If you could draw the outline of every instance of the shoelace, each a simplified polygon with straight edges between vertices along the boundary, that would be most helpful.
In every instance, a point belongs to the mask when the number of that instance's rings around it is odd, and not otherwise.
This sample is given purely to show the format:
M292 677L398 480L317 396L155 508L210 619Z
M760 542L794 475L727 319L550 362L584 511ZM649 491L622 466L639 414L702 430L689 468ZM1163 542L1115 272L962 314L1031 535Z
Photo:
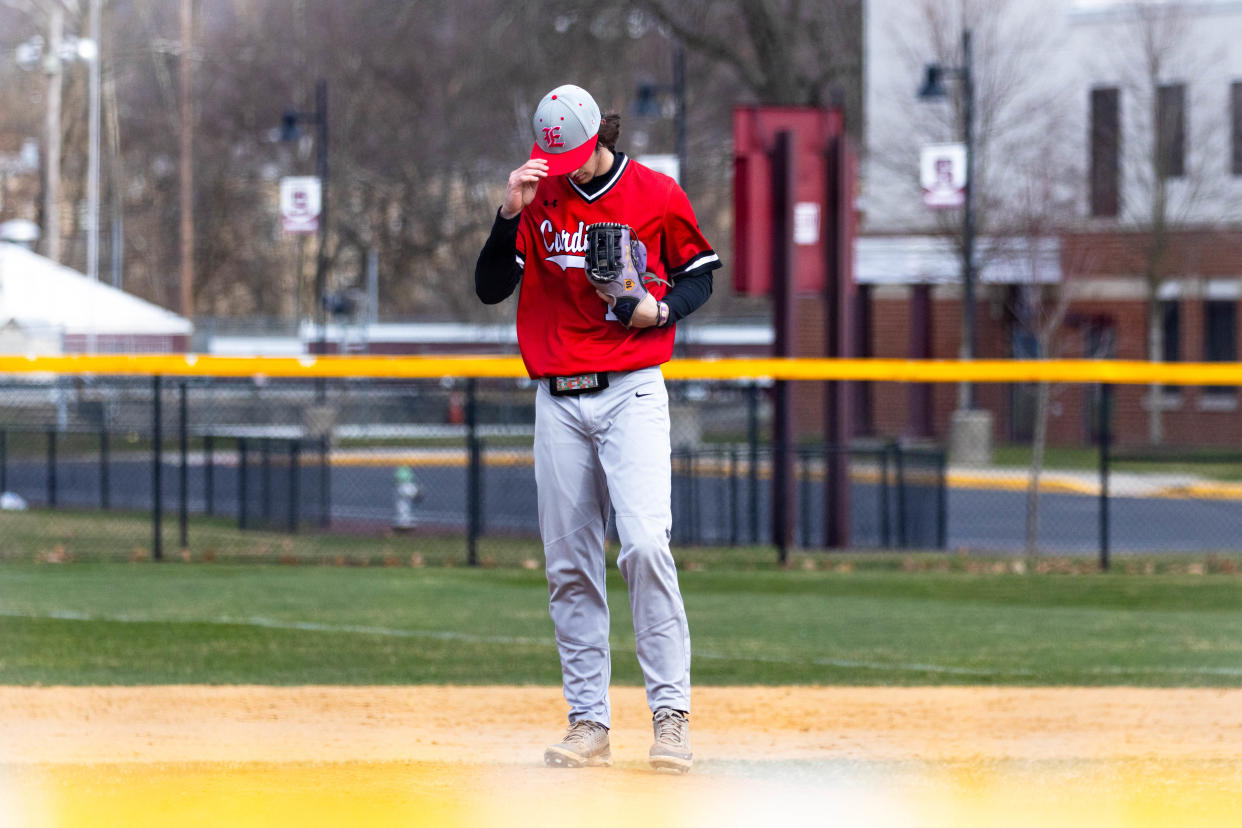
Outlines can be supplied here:
M667 742L680 747L685 745L685 718L676 712L670 711L657 714L655 720L657 741Z
M585 720L581 720L571 724L563 741L564 744L578 745L584 745L591 739L594 729L599 726Z

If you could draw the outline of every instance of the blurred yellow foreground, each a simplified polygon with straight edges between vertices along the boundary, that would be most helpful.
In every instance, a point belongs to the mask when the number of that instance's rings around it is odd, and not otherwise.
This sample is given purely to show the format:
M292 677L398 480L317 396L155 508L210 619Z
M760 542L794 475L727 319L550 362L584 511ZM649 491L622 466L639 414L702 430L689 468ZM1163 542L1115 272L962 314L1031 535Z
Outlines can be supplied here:
M7 766L0 781L0 828L100 828L260 826L401 826L405 828L475 826L761 826L969 826L1131 828L1142 826L1238 826L1242 820L1242 768L1230 762L1066 762L1031 763L809 762L708 763L685 778L657 775L640 766L570 771L537 767L410 762L285 764L267 763L218 763Z

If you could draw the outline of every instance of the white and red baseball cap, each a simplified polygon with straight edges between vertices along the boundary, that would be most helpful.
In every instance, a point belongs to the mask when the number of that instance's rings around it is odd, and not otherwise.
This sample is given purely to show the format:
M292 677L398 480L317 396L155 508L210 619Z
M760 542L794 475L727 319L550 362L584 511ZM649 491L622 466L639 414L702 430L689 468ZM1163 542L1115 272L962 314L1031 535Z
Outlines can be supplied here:
M559 175L571 173L586 163L596 146L601 119L599 107L589 93L576 85L562 85L545 95L537 107L532 121L535 139L530 158L542 158L548 162L550 175Z

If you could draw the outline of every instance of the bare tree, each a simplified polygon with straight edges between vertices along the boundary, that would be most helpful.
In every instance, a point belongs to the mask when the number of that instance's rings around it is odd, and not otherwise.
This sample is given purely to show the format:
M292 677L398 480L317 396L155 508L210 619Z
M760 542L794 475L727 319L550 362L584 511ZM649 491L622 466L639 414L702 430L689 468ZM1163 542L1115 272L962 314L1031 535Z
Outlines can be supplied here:
M1009 309L1020 331L1031 340L1033 353L1025 356L1046 360L1063 358L1066 350L1065 323L1068 311L1076 296L1076 278L1089 271L1088 261L1069 263L1056 244L1059 224L1044 224L1038 214L1034 214L1023 241L1030 282L1018 287ZM1040 487L1048 442L1049 415L1053 396L1063 389L1045 381L1035 383L1035 409L1026 497L1025 550L1028 558L1033 558L1038 552ZM1052 251L1060 260L1058 281L1047 281L1041 272L1047 270L1045 261L1040 260Z
M1055 84L1036 91L1024 90L1013 66L991 76L992 85L1009 87L1009 99L1041 104L1025 112L1026 118L1038 113L1035 129L1027 120L1022 142L995 124L1004 114L993 110L985 120L991 124L997 146L1003 147L1004 166L993 164L992 186L1003 188L1003 198L989 190L985 198L997 237L990 251L995 258L1008 258L1008 270L1016 275L1016 283L1008 287L1008 312L1015 338L1026 340L1025 351L1014 356L1044 360L1061 358L1067 349L1066 317L1077 294L1078 278L1090 272L1094 254L1082 245L1069 252L1062 250L1063 234L1079 220L1084 164L1075 149L1076 122L1067 108L1056 103L1066 97ZM1048 440L1049 415L1053 396L1063 390L1046 381L1034 384L1035 407L1026 500L1025 550L1029 559L1038 551L1040 486Z
M637 0L633 6L651 14L688 48L729 68L756 102L774 105L825 105L840 100L861 124L861 45L862 3L857 0L835 0L831 2L804 3L797 0L759 0L672 2L668 0Z
M0 60L0 152L6 157L0 163L0 221L22 217L43 225L38 171L29 169L30 157L23 159L20 154L24 144L45 132L43 114L46 95L44 85L36 67L22 67L14 59ZM21 44L40 32L36 19L29 14L30 0L0 0L0 54L13 57ZM46 161L46 146L40 141L39 167Z
M359 283L372 250L381 264L381 314L391 317L492 319L512 313L512 307L486 308L472 299L469 272L495 211L507 173L530 151L530 113L545 89L570 80L589 87L604 107L627 115L622 148L665 147L673 131L669 119L631 117L630 106L640 83L668 83L676 31L702 34L704 46L748 42L737 58L711 48L688 55L689 141L695 175L694 203L709 238L727 240L731 221L729 111L737 97L804 103L826 100L835 82L857 94L858 25L839 27L840 14L857 16L860 3L734 2L665 3L438 0L394 4L389 0L215 0L197 5L191 111L194 149L194 311L199 316L260 316L290 320L311 315L318 298L310 295L315 239L291 238L280 230L277 193L280 176L314 173L314 128L296 145L271 141L285 110L310 111L315 81L328 82L330 147L328 291L347 290ZM158 0L107 0L103 15L104 221L124 219L124 287L165 306L179 307L179 121L186 92L178 84L182 62L179 4ZM85 163L85 83L65 78L64 205L77 199L76 169ZM28 15L57 0L0 0L7 14ZM0 109L0 133L18 122L18 107Z
M343 280L358 279L368 249L375 248L392 279L380 292L391 310L480 319L513 313L511 308L485 309L473 297L469 273L481 242L492 222L508 171L530 152L529 116L545 89L576 75L609 109L627 100L632 87L627 70L644 45L631 43L624 31L580 29L557 19L548 4L497 4L477 0L410 4L395 20L387 3L371 3L326 27L324 37L341 37L346 26L372 44L335 71L351 94L339 103L339 164L350 187L337 215ZM434 41L436 48L410 49L410 42Z
M42 159L43 169L41 217L43 227L42 248L45 254L56 261L63 261L62 244L64 234L61 219L63 198L62 193L62 161L65 150L65 109L62 105L68 67L62 55L66 34L81 30L81 8L77 0L5 0L5 6L18 13L18 19L37 31L42 41L39 57L46 79L44 102L45 123ZM70 114L69 124L76 122Z
M1129 105L1123 107L1123 199L1117 227L1132 234L1131 252L1144 283L1146 298L1146 331L1148 359L1159 362L1165 355L1162 291L1172 278L1185 275L1196 252L1188 248L1186 231L1214 223L1207 207L1220 199L1220 174L1211 167L1220 157L1227 124L1222 116L1194 121L1195 133L1188 139L1184 128L1191 112L1216 110L1195 106L1207 84L1198 83L1220 59L1194 32L1194 10L1181 4L1133 2L1117 11L1124 21L1112 52L1103 59L1103 71L1119 79L1121 91ZM1164 388L1153 384L1148 397L1148 440L1155 445L1163 441Z

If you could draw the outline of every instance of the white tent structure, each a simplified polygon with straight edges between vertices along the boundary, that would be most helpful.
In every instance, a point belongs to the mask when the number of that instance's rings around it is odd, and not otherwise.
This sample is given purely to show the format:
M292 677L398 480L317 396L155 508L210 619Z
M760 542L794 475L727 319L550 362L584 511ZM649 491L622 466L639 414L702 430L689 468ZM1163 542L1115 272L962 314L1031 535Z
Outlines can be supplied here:
M187 350L193 325L185 318L116 288L87 278L82 274L16 244L0 243L0 353L47 354L94 352L174 352Z

